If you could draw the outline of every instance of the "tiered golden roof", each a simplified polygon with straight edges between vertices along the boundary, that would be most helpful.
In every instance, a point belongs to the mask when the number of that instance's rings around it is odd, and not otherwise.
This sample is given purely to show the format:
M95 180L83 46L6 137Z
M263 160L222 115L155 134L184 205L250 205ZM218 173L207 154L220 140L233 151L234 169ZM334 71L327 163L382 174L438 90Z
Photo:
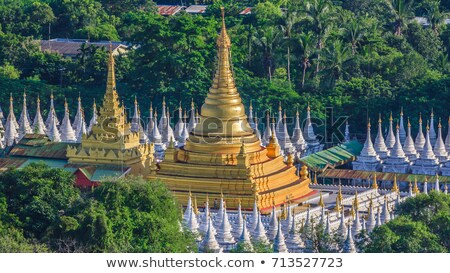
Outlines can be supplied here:
M308 186L310 182L307 173L298 178L295 166L285 163L283 158L280 154L280 148L277 142L272 139L267 148L262 147L259 140L248 123L245 109L235 84L231 61L231 42L226 29L223 8L222 10L222 26L217 41L218 61L214 78L204 103L201 108L201 113L198 124L190 134L184 147L178 149L170 148L166 150L165 160L154 167L150 177L160 179L165 182L182 204L186 205L188 197L188 191L190 187L201 202L205 201L207 195L219 199L222 191L227 198L227 205L231 208L237 208L240 199L243 208L252 208L255 196L260 209L270 208L274 202L278 206L284 203L286 196L293 201L311 192Z
M139 133L130 131L130 125L126 120L126 116L123 107L119 103L119 98L116 89L114 56L113 58L111 47L109 52L107 82L106 90L98 119L98 123L92 127L92 132L82 136L81 145L77 146L68 146L67 151L68 162L76 164L120 166L131 168L131 174L141 174L145 175L149 170L150 163L153 159L154 148L152 144L140 144L139 139Z

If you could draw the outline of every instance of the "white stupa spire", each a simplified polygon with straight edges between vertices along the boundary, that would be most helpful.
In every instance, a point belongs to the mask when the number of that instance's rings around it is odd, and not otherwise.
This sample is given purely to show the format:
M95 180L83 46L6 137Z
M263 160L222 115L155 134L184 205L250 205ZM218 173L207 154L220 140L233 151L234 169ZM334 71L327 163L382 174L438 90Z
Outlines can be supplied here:
M249 109L248 122L251 128L254 129L256 128L256 126L254 122L253 111L252 101L250 101Z
M389 152L385 143L382 131L382 125L381 114L379 115L378 126L378 130L377 135L375 139L374 146L375 151L376 151L380 158L381 159L387 158L389 156Z
M433 151L430 139L429 127L427 125L427 131L425 140L425 144L421 153L420 156L421 159L428 159L432 160L436 159L435 155Z
M154 121L153 116L154 116L153 111L152 102L150 102L149 115L149 121L147 125L147 135L150 141L153 142L152 136L153 136Z
M444 163L448 160L449 156L446 150L444 142L442 136L442 128L441 121L439 118L437 139L435 140L434 149L435 156L438 158L440 163ZM431 136L431 131L430 133L430 138Z
M293 219L294 219L291 206L290 206L288 202L286 205L287 206L286 211L287 215L286 219L285 219L281 221L284 234L288 234L290 229L291 229Z
M303 136L302 130L300 124L300 115L298 110L297 108L296 115L295 124L292 137L292 143L298 152L303 152L306 148L306 144L305 140Z
M164 135L164 131L166 128L167 124L166 107L165 97L163 97L161 113L161 116L159 121L158 128L162 135L163 133Z
M15 123L14 120L15 119L13 107L13 99L11 95L10 100L10 107L9 112L5 126L4 138L5 140L5 146L9 147L14 145L16 142L18 138L18 128Z
M347 236L346 240L345 240L342 252L345 253L356 253L356 249L354 241L353 242L352 230L349 224L347 231Z
M233 244L235 243L235 240L231 232L232 231L232 227L229 221L227 211L225 207L223 213L221 223L218 230L217 231L217 239L220 245Z
M286 240L286 244L290 252L294 253L298 253L302 251L300 250L305 247L300 235L300 234L297 230L295 219L295 217L293 217L293 222L292 220L291 226L288 233L287 232Z
M280 100L279 104L278 113L278 117L275 130L276 134L278 139L283 138L284 138L283 122L283 118L281 102Z
M265 128L262 139L262 143L265 147L269 143L272 136L272 132L270 122L270 114L267 110L266 117L266 121Z
M64 142L76 142L77 140L76 136L70 121L70 118L68 105L66 99L64 105L65 112L64 117L62 121L60 131L61 129L61 141Z
M190 119L188 125L188 131L191 132L192 132L197 125L197 123L195 113L195 106L193 101L192 99L191 106L190 115Z
M399 130L400 138L401 143L404 144L406 139L406 133L404 124L404 120L403 115L404 117L403 111L403 107L401 107L399 126Z
M190 215L192 211L191 209L193 208L192 205L192 194L189 190L188 201L186 208L186 209L183 216L183 221L186 225L187 224L190 218Z
M187 121L187 117L185 112L184 117L184 121L180 126L182 125L181 134L180 132L180 137L177 139L178 143L178 147L181 147L185 145L186 141L187 138L188 140L189 134Z
M33 133L38 134L45 135L46 128L41 114L40 105L40 100L39 95L38 95L36 103L36 113L34 118L34 122L32 126Z
M94 99L92 111L92 117L91 117L88 129L88 133L92 132L92 130L93 126L98 124L98 120L97 107L95 100L96 99Z
M77 142L81 142L83 135L86 135L87 133L87 129L84 115L84 111L85 110L81 109L81 115L80 122L76 131L75 132L76 137L77 141Z
M251 218L250 225L252 233L255 229L258 223L258 209L256 196L255 195L254 201L252 213Z
M428 194L428 181L426 176L425 179L425 180L423 184L423 192L424 194Z
M82 112L82 108L81 97L79 93L79 95L77 105L77 110L73 123L72 127L78 136L79 130L81 128L83 120L82 122L82 118L83 118Z
M396 140L393 130L393 121L392 112L390 113L389 122L389 127L388 134L386 138L386 145L389 150L392 149L395 144Z
M45 123L47 130L49 130L51 125L52 119L55 119L57 125L59 125L59 121L57 117L54 105L54 97L53 92L51 92L50 101L50 108Z
M422 126L422 122L421 113L419 116L419 122L418 133L415 140L415 147L417 151L418 152L420 153L422 151L425 144L425 138L423 134Z
M162 137L163 138L163 142L166 143L170 142L171 139L175 139L174 136L174 132L172 126L171 128L170 119L170 111L168 106L167 108L166 121L165 126Z
M187 224L187 228L196 236L198 236L198 230L199 226L196 215L193 210L193 207L190 207L189 210L190 210L188 223Z
M239 201L238 208L236 219L233 225L233 229L232 233L235 238L239 238L242 233L242 229L244 221L242 213L241 203Z
M214 223L213 223L215 227L220 227L223 217L223 215L225 207L225 203L223 193L221 193L221 196L219 204L219 208L215 216Z
M203 212L201 218L201 223L199 228L199 232L202 234L206 234L208 227L210 216L209 202L209 198L207 196Z
M137 97L135 95L134 105L134 109L133 118L132 116L130 131L135 133L139 132L139 124L140 118L139 114L138 107Z
M386 223L391 220L389 209L387 196L385 196L384 199L384 203L382 211L381 218L382 223Z
M440 187L439 178L438 174L436 174L436 178L435 182L434 189L435 190L439 192L440 192Z
M255 125L255 129L254 127L256 137L261 141L262 139L261 133L259 129L259 120L257 116L257 113L255 113L254 123Z
M434 146L437 138L434 126L434 113L433 108L432 108L430 116L430 142L432 146Z
M214 234L213 229L212 221L209 217L208 222L208 229L206 233L202 242L201 242L199 247L201 252L216 252L214 253L222 252L222 248L219 245Z
M312 143L317 141L316 137L312 123L311 118L310 107L308 102L306 121L306 123L303 131L303 135L307 143Z
M278 226L278 220L275 205L273 205L272 212L269 224L269 228L267 234L268 239L272 242L275 238L277 234Z
M368 219L366 223L367 232L371 232L376 225L375 214L372 199L371 197L369 204L368 211Z
M242 251L245 252L252 252L254 251L253 244L252 245L250 234L247 228L247 224L245 220L244 220L242 224L241 230L241 236L240 234L238 243L242 246Z
M279 221L278 224L277 233L274 239L273 246L273 252L276 253L288 253L288 249L286 245L284 235L281 227L281 223Z
M20 139L27 134L31 134L33 132L31 127L31 123L29 119L29 115L27 107L26 93L24 91L23 96L23 106L21 114L19 120L19 139Z
M403 149L406 156L408 157L409 161L414 161L418 156L411 133L411 125L408 117L407 131L407 135L405 140L404 143Z
M47 135L49 139L53 142L61 142L60 133L57 127L56 120L57 119L53 118L50 123L50 126L48 130L47 131Z
M401 143L399 130L399 126L397 126L396 130L395 143L392 148L391 150L390 157L393 158L406 158L406 156L403 150ZM408 160L406 159L405 159L406 161Z
M376 227L378 227L382 225L383 224L381 220L381 212L379 206L377 209L376 222L375 228Z
M347 227L345 221L345 214L343 210L340 217L340 224L338 228L338 233L345 241L347 234Z
M183 112L181 104L181 101L178 110L178 120L176 124L175 123L174 132L174 137L177 141L180 138L182 131L184 127Z
M447 135L445 140L445 144L447 152L450 152L450 115L448 118L448 128Z
M252 235L252 239L256 242L261 242L259 243L267 244L269 243L268 239L266 235L266 232L263 225L261 221L261 215L262 214L258 213L257 222L256 226L254 230L251 235Z
M367 133L365 142L362 150L360 154L360 156L371 157L373 157L375 161L379 161L379 158L374 148L371 138L371 132L370 127L371 129L370 118L369 121L367 125Z
M152 135L150 139L150 141L156 144L162 144L162 137L158 128L157 121L157 114L155 110L154 117L153 126Z

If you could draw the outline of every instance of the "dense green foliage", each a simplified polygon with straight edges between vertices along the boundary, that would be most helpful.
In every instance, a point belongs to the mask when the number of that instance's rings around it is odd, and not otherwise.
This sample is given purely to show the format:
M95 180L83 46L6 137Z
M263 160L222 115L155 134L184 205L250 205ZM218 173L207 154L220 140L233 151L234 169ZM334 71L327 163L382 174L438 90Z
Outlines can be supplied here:
M237 84L246 105L251 100L259 112L277 106L280 99L291 115L298 105L301 111L309 100L316 117L323 117L324 107L334 107L336 115L350 116L353 133L364 133L366 114L375 119L381 110L386 118L389 110L398 113L402 105L414 128L419 111L428 116L433 105L437 116L446 117L450 86L450 70L449 59L450 27L444 24L444 19L449 17L450 1L446 0L361 0L341 1L321 0L187 1L187 4L211 4L205 15L192 15L182 12L174 16L159 16L152 0L18 0L4 0L0 10L0 63L1 102L5 103L8 92L18 95L24 88L34 96L39 90L46 97L51 89L57 91L57 105L61 105L64 96L72 103L80 92L87 106L95 99L101 99L105 82L106 54L104 50L89 46L81 48L78 58L65 59L58 55L41 52L34 40L52 37L64 37L94 40L121 40L138 46L128 54L117 58L117 76L120 83L118 90L127 105L132 106L133 95L139 95L143 117L147 115L150 102L158 103L165 95L171 110L175 109L181 100L186 107L192 96L197 104L201 104L210 84L215 62L215 39L220 26L220 6L225 5L227 15L226 20L233 45L232 52ZM425 16L431 24L428 28L412 21L413 16ZM254 6L251 15L242 16L238 13L246 6ZM180 4L169 0L155 2L167 4Z
M429 195L421 194L413 198L409 198L398 207L397 212L400 216L380 227L374 229L370 236L369 242L364 247L364 252L373 252L377 253L384 252L396 253L403 252L409 253L428 252L450 252L450 196L432 191Z
M73 186L74 178L70 173L61 169L53 169L41 163L34 163L20 170L8 170L0 175L0 252L42 252L46 251L59 252L178 252L195 251L196 247L191 235L180 230L180 211L170 193L162 183L145 181L139 178L131 178L103 181L103 185L88 193L82 193Z

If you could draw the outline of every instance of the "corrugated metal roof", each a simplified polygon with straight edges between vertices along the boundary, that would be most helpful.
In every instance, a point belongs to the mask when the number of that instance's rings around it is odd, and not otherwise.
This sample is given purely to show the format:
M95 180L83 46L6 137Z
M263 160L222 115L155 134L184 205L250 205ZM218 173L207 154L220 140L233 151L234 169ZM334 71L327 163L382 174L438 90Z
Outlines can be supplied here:
M3 172L9 169L10 168L18 168L27 161L27 159L17 158L0 158L0 172Z
M39 40L41 51L45 51L62 54L64 56L74 57L80 53L79 49L84 42L88 45L94 45L100 47L109 47L109 42L92 42L73 40L54 39L54 40ZM121 43L115 42L111 42L113 54L123 53L129 47L126 45Z
M170 16L174 15L182 10L182 6L174 5L158 5L158 13L161 15L166 16Z
M326 150L324 150L300 159L300 162L304 164L309 167L312 171L320 172L329 167L334 168L338 166L354 160L359 153L361 152L363 145L356 141L351 141L351 142L338 145Z
M115 166L99 165L93 165L71 164L67 164L63 167L67 170L71 170L74 174L78 170L82 172L89 180L98 182L102 180L103 178L108 177L120 177L127 173L131 169L128 167Z
M51 142L48 137L44 135L28 134L23 137L11 150L8 154L9 156L20 157L48 158L51 159L67 159L66 155L67 145L78 145L80 144L73 143Z
M209 5L192 5L185 9L185 11L188 13L195 14L201 14L205 13L208 6Z
M376 173L377 180L388 181L393 181L395 176L397 177L397 181L402 182L400 181L409 182L414 182L416 178L418 182L425 182L426 177L429 183L434 182L434 176L419 175L413 174L391 173L378 172L362 171L342 169L328 169L318 176L320 177L326 178L357 179L373 179L373 177ZM447 183L450 182L450 176L440 176L438 181Z
M238 14L242 15L246 15L251 14L251 12L253 8L254 7L248 7L246 8Z

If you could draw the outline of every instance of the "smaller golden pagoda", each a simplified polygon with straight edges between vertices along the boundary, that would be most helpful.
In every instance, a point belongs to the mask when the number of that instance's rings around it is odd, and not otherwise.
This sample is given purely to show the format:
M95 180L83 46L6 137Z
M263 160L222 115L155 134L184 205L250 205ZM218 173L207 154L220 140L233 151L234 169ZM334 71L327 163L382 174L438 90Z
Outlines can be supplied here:
M110 46L108 65L107 84L102 106L98 118L98 123L92 127L92 131L83 135L80 145L67 147L67 156L69 163L85 165L104 165L118 167L125 167L130 168L130 174L139 175L146 175L153 160L154 149L152 144L140 144L139 139L139 132L130 132L130 125L127 121L123 105L119 105L119 98L116 90L115 71L115 64L113 54Z

